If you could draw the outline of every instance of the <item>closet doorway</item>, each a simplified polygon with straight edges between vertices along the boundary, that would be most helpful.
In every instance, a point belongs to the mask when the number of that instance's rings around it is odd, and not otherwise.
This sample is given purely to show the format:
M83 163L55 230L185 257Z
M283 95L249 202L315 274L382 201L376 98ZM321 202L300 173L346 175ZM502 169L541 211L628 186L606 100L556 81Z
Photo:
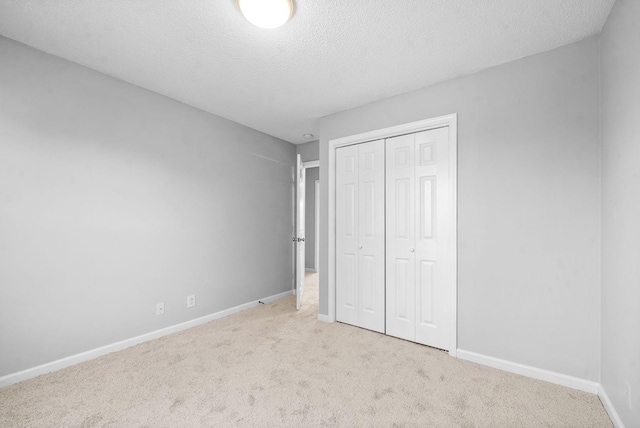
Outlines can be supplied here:
M329 212L328 321L340 321L442 349L455 356L457 345L457 197L456 193L457 163L457 118L454 114L329 141Z

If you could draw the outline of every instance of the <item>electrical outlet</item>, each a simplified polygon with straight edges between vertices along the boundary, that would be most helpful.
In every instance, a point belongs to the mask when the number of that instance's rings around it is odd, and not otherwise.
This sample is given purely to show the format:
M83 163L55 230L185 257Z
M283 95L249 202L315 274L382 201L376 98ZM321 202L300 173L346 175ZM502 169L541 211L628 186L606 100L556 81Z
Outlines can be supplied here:
M196 296L194 295L190 295L188 296L187 297L187 308L195 307L196 305Z
M163 315L164 313L164 302L160 302L156 304L156 315Z

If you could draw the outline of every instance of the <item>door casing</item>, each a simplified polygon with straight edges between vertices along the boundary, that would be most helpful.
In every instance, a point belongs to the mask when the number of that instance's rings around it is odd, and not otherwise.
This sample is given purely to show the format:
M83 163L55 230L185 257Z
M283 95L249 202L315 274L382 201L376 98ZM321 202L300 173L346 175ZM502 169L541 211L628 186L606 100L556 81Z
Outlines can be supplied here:
M294 242L292 270L292 293L297 296L298 294L298 281L304 286L304 273L306 270L304 267L304 252L301 260L299 260L298 243ZM294 172L294 176L292 192L292 199L294 207L293 226L293 236L295 241L298 236L298 224L301 218L300 207L300 202L298 199L297 179L295 177L299 172L297 168ZM310 168L320 168L320 160L301 162L305 180L306 182L306 170ZM318 215L318 195L316 195L316 225L315 229L316 255L316 260L318 260L318 244L319 240ZM303 298L296 297L296 305L298 310ZM298 271L300 268L299 263L302 262L302 277L300 280ZM303 199L304 208L306 212L306 205ZM316 267L316 272L319 270ZM316 188L318 187L316 182Z

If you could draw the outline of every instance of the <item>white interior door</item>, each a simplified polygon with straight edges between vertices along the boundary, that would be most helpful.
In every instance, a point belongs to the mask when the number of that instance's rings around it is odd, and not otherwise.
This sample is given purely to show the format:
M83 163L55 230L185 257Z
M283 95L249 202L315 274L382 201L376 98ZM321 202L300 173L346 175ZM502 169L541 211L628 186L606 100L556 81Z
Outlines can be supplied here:
M314 189L315 203L315 249L314 253L315 257L314 264L315 271L318 273L320 272L319 265L319 255L320 251L319 247L320 237L320 225L319 227L320 219L320 184L319 180L316 180Z
M384 220L385 206L385 149L384 140L378 140L358 145L359 164L358 169L358 203L359 207L358 216L358 235L359 239L358 254L359 282L359 327L385 333L385 282L384 278L385 266Z
M386 333L393 336L415 341L415 215L415 201L413 196L415 192L414 149L414 134L410 134L387 139L386 144Z
M387 244L386 249L387 271L386 279L387 317L387 334L448 350L453 346L451 339L453 305L451 287L455 287L455 280L448 276L452 266L451 235L455 225L451 222L453 206L452 192L449 172L449 127L444 127L388 139L386 149Z
M354 145L340 148L336 150L336 320L342 322L358 326L358 283L359 279L358 264L358 217L359 213L358 178L358 146Z
M384 262L384 140L378 140L357 145L339 148L336 153L336 320L383 333L385 329Z
M416 297L415 301L416 313L416 342L447 350L451 349L452 309L452 288L455 288L455 279L448 277L454 260L451 260L451 229L456 227L451 221L453 208L452 195L450 188L449 127L444 127L415 134L416 226Z
M294 239L296 247L296 308L298 311L301 307L304 289L305 263L305 175L305 170L300 154L297 155L296 178L296 236Z

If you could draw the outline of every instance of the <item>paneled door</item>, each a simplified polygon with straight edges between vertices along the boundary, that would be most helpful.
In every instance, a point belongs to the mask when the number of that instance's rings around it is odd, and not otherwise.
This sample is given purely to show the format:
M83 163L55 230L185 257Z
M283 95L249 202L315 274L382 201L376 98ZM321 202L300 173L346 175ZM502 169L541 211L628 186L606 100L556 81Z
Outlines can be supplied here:
M451 259L451 230L456 226L451 223L453 204L450 188L449 161L449 127L434 129L386 139L386 334L447 350L456 345L451 343L453 303L451 287L455 287L454 279L449 277Z
M356 145L338 148L336 152L336 317L338 321L380 332L385 332L384 237L384 185L385 163L384 139Z
M301 160L301 155L297 154L296 181L296 235L294 238L296 250L296 309L300 310L302 303L304 288L305 266L305 189L306 175L305 168Z

